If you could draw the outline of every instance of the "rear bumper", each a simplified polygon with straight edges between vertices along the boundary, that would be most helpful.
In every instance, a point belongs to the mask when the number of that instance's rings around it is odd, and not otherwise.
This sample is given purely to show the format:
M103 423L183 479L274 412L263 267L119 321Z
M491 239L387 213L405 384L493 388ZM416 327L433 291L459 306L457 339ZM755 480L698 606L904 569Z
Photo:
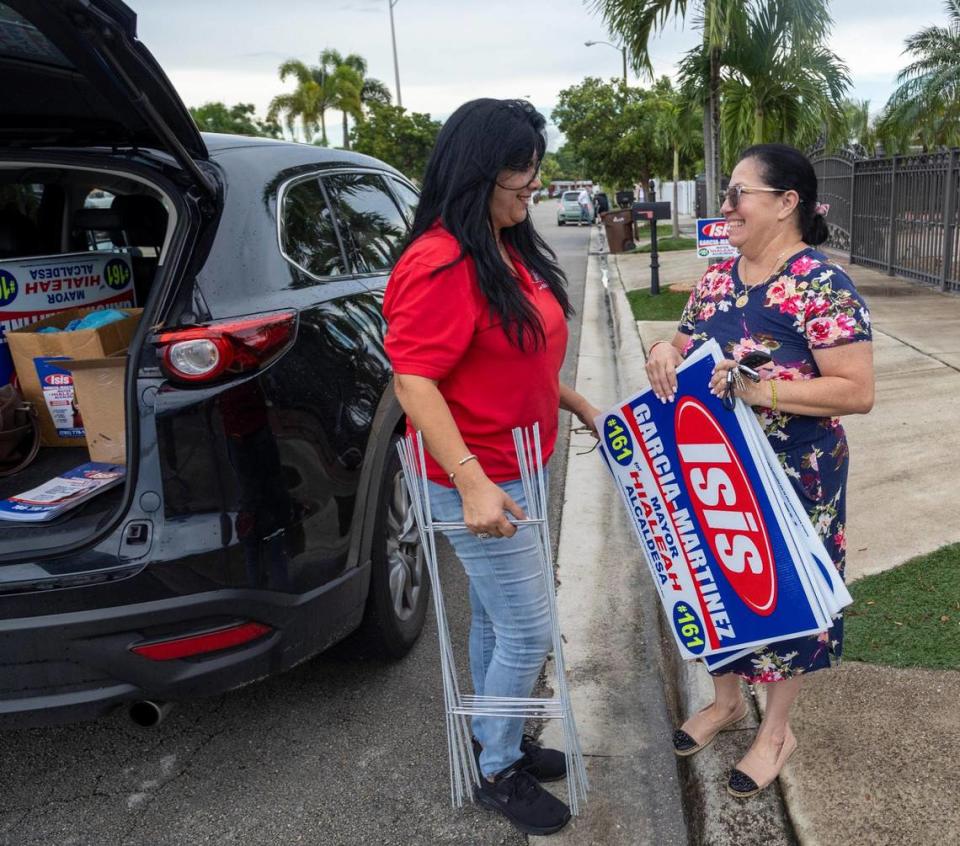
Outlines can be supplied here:
M97 718L123 703L146 699L170 701L216 695L291 667L342 639L361 623L369 574L367 568L355 568L343 577L310 594L298 596L267 591L227 589L152 602L69 613L0 621L0 728L20 728ZM189 659L154 661L132 653L130 647L161 632L170 637L246 619L266 623L274 631L245 645Z

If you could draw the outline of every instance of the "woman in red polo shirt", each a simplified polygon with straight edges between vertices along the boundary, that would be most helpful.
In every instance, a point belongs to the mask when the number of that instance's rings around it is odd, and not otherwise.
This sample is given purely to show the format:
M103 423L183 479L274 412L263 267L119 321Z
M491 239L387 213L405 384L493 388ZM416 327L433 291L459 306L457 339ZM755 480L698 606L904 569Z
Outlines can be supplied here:
M529 697L551 645L547 592L541 576L533 528L516 529L508 518L522 519L526 516L511 429L539 423L544 460L548 460L555 445L560 407L572 412L591 429L598 409L558 379L567 341L566 320L572 313L561 268L527 216L531 194L542 186L537 172L545 149L544 118L526 101L482 99L463 104L444 124L427 167L411 239L391 275L383 307L388 326L386 345L395 373L395 387L411 431L422 431L425 442L433 519L467 524L470 532L451 532L448 537L469 576L472 616L469 653L474 689L479 696ZM506 815L520 830L541 835L561 829L570 818L566 805L541 788L540 781L565 777L564 756L556 750L542 749L523 736L521 719L475 716L472 726L482 774L478 801Z

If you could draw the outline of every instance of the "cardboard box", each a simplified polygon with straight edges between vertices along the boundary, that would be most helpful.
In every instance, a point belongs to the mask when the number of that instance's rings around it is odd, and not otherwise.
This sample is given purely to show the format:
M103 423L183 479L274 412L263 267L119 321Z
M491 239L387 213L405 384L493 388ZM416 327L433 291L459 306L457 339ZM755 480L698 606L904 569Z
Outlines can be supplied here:
M41 334L40 329L51 325L61 329L71 321L97 309L86 308L68 310L19 330L8 332L7 337L21 390L27 400L33 403L38 412L41 428L42 443L46 446L82 446L86 444L83 420L74 395L74 374L65 366L67 361L78 360L104 359L124 351L129 347L137 328L142 309L121 309L131 317L95 329ZM124 410L121 375L121 393L114 397L115 411L123 422Z
M125 435L126 426L125 409L125 387L127 355L123 352L112 357L64 362L62 366L73 374L73 382L76 400L83 426L91 460L113 464L126 464Z
M11 354L5 340L5 334L18 330L70 308L132 308L136 306L131 256L122 250L104 251L98 250L64 254L4 258L0 270L0 386L11 380L13 369Z

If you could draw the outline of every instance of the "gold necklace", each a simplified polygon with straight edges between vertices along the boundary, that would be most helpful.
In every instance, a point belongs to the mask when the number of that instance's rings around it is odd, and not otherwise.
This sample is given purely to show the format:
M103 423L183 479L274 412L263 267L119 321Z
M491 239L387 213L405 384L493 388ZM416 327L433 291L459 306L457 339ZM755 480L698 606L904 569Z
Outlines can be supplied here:
M748 285L740 274L738 268L738 276L745 290L736 298L735 302L736 308L743 308L747 305L749 298L749 292L755 288L765 284L781 266L781 261L790 251L790 247L778 254L766 275L758 282Z

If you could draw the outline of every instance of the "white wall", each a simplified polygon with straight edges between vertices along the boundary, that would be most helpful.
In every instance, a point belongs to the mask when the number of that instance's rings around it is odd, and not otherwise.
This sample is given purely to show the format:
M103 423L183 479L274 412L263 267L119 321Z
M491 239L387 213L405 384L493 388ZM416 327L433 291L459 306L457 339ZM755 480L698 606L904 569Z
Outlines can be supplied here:
M696 194L695 181L687 180L678 183L678 196L677 203L679 215L694 217L696 213ZM673 202L673 181L662 182L654 179L656 186L656 199L660 201Z

